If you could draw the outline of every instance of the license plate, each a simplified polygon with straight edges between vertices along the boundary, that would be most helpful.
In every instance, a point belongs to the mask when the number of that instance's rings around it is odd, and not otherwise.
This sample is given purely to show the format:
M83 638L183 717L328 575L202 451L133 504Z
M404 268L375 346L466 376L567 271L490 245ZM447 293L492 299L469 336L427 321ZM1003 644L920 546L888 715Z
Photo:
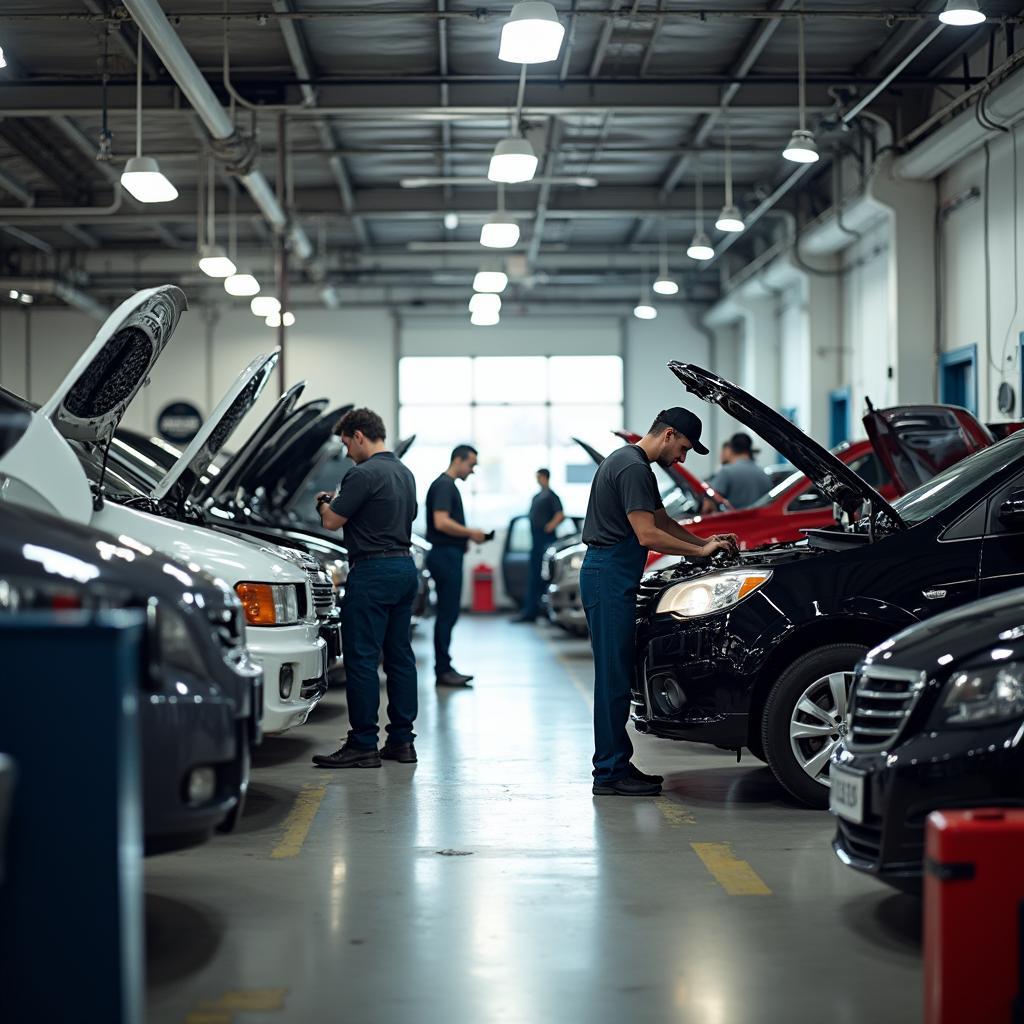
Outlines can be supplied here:
M859 824L864 820L865 791L864 776L833 765L830 772L830 808L832 813L848 821Z

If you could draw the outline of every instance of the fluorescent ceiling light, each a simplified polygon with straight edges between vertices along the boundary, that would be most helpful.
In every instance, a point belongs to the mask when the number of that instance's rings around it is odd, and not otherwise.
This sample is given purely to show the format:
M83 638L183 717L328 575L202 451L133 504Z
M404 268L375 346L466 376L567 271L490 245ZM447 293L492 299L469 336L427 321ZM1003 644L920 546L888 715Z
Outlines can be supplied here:
M471 298L468 305L469 311L472 313L490 311L497 313L501 307L501 299L497 294L491 293L475 293Z
M633 313L637 319L646 320L654 320L657 316L657 311L655 307L646 303L640 303L634 308Z
M459 218L457 214L453 212L449 212L444 215L443 223L446 230L453 231L459 226Z
M501 293L508 285L508 275L502 271L489 271L481 270L474 276L473 287L474 292L483 293Z
M154 158L138 156L128 159L120 179L122 186L140 203L160 203L172 201L178 197L178 191L166 176L160 171L158 163Z
M551 62L558 57L565 30L558 20L555 8L545 0L522 0L512 8L509 20L502 27L498 59L511 63L528 64Z
M476 326L496 326L500 321L500 316L499 312L495 310L486 309L472 313L470 320L471 325Z
M814 163L819 160L819 151L812 131L799 129L794 131L789 143L783 152L783 157L791 162L805 164Z
M519 225L505 214L496 213L485 222L481 229L480 242L483 246L490 248L512 248L518 243L520 236Z
M21 293L19 297L19 301L24 304L28 305L34 303L34 296L28 293Z
M660 277L653 283L652 288L655 293L668 296L674 295L678 293L679 287L676 281L666 277Z
M200 249L199 269L207 275L215 279L226 278L235 273L236 269L234 262L228 257L226 251L220 245L205 245Z
M227 293L234 296L247 297L259 294L260 286L256 278L250 274L237 272L225 279L224 286Z
M282 326L282 316L279 311L267 316L265 320L266 325L275 328ZM283 326L288 327L294 325L296 319L293 313L289 311L285 311L283 315Z
M986 18L985 14L980 11L976 0L948 0L945 9L939 15L939 20L945 24L958 27L973 26L985 22Z
M739 233L745 231L745 223L740 212L736 206L724 206L715 224L717 230L727 233Z
M266 318L280 311L280 302L276 297L267 295L257 295L251 300L250 307L252 313L257 316Z
M497 144L489 164L488 177L490 181L506 183L520 183L532 180L537 169L538 159L531 145L526 139L514 137L506 137Z
M693 260L703 262L713 259L715 255L715 251L711 244L707 235L702 231L698 231L694 236L693 240L687 251L687 255Z
M10 299L14 300L18 300L20 296L20 292L16 289L11 289L8 294Z

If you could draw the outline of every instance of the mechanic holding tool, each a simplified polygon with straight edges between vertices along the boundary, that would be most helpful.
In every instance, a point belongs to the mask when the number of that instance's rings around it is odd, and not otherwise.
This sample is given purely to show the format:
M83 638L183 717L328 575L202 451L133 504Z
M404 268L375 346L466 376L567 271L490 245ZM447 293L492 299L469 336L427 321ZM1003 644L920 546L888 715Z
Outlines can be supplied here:
M595 666L593 788L594 795L650 796L660 794L663 777L644 773L631 763L633 748L627 732L631 683L634 671L635 603L649 548L670 555L709 557L717 551L735 552L738 543L735 535L717 535L705 541L679 526L665 512L651 465L655 461L664 468L683 461L690 450L707 455L709 450L700 443L702 421L688 410L676 407L661 411L648 433L636 443L613 451L598 468L591 489L582 538L588 548L580 574L580 593L590 631Z
M410 552L412 523L417 513L415 477L385 445L385 427L380 416L366 408L348 411L334 428L355 464L343 478L336 497L323 492L314 499L324 527L331 530L343 529L351 565L341 609L348 712L350 728L342 747L330 755L314 755L313 762L323 768L380 768L383 759L407 763L417 762L413 728L418 708L416 663L410 641L412 608L418 591L419 575ZM382 658L387 680L388 708L387 741L378 751L379 665Z

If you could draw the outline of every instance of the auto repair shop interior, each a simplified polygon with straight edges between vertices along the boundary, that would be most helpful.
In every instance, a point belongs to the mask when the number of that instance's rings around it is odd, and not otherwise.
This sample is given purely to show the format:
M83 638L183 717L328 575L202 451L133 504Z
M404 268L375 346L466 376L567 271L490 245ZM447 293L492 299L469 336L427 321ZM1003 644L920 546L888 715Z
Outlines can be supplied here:
M5 0L0 15L0 1011L4 1024L269 1024L326 1020L400 1024L775 1024L835 1022L1005 1024L1024 1018L1024 267L1024 2L982 0L505 0ZM417 516L396 543L357 529L372 468L417 494ZM608 541L586 514L595 480L615 502L624 540ZM380 750L363 723L380 685ZM367 408L381 417L391 458L377 452ZM648 497L626 507L623 469ZM636 566L617 591L610 564Z

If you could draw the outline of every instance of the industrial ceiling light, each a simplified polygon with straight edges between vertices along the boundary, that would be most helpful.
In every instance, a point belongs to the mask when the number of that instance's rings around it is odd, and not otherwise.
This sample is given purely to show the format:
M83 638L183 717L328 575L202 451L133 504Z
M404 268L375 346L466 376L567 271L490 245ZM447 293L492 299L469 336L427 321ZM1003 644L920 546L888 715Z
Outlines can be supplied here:
M265 318L280 312L280 302L276 297L267 295L257 295L251 300L250 307L252 313L257 316Z
M34 302L34 295L24 292L19 295L19 300L22 304L29 305Z
M256 278L247 272L237 272L225 279L224 284L225 291L232 296L245 297L257 295L260 290L260 285Z
M7 67L7 62L2 48L0 48L0 69Z
M731 145L731 135L729 121L726 115L725 124L726 145L725 154L725 203L719 215L715 225L717 230L727 233L739 233L745 230L745 224L741 214L734 202Z
M519 224L503 211L499 210L486 221L481 229L480 242L483 246L490 248L512 248L518 243L520 236Z
M11 289L8 294L10 299L17 301L20 297L20 292L16 289Z
M481 270L475 275L473 283L473 291L479 293L502 293L508 285L508 277L505 272L498 270Z
M660 266L659 275L652 285L653 291L658 294L668 296L677 294L679 290L678 282L669 277L668 268L666 230L662 220L660 251Z
M207 167L206 234L205 242L200 248L198 265L201 271L211 278L219 279L226 278L235 273L236 267L222 246L216 244L215 209L215 176L212 158Z
M517 137L507 137L498 142L490 161L488 172L489 181L506 183L520 183L533 180L538 164L538 159L530 143L526 139Z
M637 319L646 320L654 320L657 316L657 309L653 306L647 303L640 303L634 307L633 314Z
M500 311L501 305L501 299L496 293L475 293L471 298L468 305L470 313L492 311L496 313Z
M498 59L512 63L529 64L550 62L557 59L565 31L552 4L542 0L521 0L513 6L509 19L502 27Z
M804 29L804 22L802 16L798 20L799 39L798 44L798 89L799 127L794 131L788 144L783 152L783 157L791 162L804 164L818 162L819 155L813 132L806 128L806 63Z
M267 316L264 323L269 327L276 328L280 327L283 319L283 326L288 327L293 326L296 321L294 314L289 311L285 311L282 318L281 312L276 312Z
M977 25L986 21L986 16L980 9L976 0L948 0L944 9L939 15L939 20L945 24L960 27Z
M470 320L471 325L476 326L496 326L500 321L500 315L497 310L482 310L472 313Z
M449 212L444 215L443 223L446 230L453 231L459 227L459 218L457 214L453 212Z
M697 219L697 227L692 241L687 251L688 257L699 262L705 262L714 258L715 251L704 229L703 182L702 168L698 159L697 164L696 191Z
M120 179L121 185L140 203L159 203L172 201L178 197L177 190L167 177L162 173L156 159L142 156L142 44L143 34L139 30L138 35L137 72L136 133L136 155L128 160Z

